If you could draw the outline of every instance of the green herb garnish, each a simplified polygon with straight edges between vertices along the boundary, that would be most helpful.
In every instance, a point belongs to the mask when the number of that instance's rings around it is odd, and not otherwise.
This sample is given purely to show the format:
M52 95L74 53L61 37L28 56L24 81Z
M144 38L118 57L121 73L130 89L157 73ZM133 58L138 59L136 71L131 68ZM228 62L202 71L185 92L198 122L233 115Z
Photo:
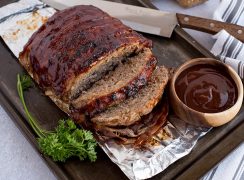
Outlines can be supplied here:
M21 75L17 74L17 88L20 100L23 106L29 123L37 135L38 136L37 140L40 148L43 153L49 156L51 156L54 161L61 161L63 162L70 157L73 156L79 157L80 160L85 160L83 159L89 158L90 161L94 162L97 158L95 149L97 145L96 141L93 136L91 132L81 129L79 129L71 119L64 120L60 120L58 125L54 132L43 130L28 110L24 98L23 91L31 87L33 83L30 77L26 75Z

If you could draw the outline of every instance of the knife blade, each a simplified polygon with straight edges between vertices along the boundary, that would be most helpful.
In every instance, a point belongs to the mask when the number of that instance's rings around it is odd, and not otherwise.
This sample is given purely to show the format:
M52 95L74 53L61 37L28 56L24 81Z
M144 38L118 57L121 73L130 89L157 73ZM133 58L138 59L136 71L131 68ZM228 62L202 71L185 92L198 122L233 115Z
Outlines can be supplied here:
M176 13L160 11L159 10L147 8L113 2L100 0L47 0L43 0L43 2L59 10L65 9L65 8L77 5L92 5L97 7L106 12L110 15L119 19L125 24L133 29L137 31L167 37L171 37L173 31L176 25L186 28L192 29L213 34L217 33L223 29L227 30L231 35L244 42L244 27L236 25L208 19L192 16Z

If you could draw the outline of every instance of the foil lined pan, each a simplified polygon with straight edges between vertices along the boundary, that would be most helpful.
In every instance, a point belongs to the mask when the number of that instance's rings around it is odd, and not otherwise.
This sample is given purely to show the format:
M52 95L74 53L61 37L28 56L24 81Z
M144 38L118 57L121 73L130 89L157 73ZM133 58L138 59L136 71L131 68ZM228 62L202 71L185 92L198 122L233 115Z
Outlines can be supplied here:
M127 176L128 178L133 179L146 179L151 177L161 172L177 160L181 158L190 153L192 149L195 145L200 137L204 136L210 129L207 128L195 127L184 122L174 115L170 115L169 120L165 126L160 130L158 134L153 137L154 141L152 145L150 144L144 149L133 149L132 147L123 145L119 145L113 142L109 142L101 146L102 148L114 163L116 163Z
M153 138L153 140L142 149L135 149L128 145L117 145L113 140L99 145L116 165L117 164L129 179L147 179L161 172L168 167L168 166L184 156L190 153L200 137L204 136L210 129L192 126L182 121L174 115L170 115L168 118L169 120L165 126ZM49 7L37 0L21 0L16 3L10 4L1 8L0 9L0 35L17 58L30 37L47 19L55 13L54 9Z

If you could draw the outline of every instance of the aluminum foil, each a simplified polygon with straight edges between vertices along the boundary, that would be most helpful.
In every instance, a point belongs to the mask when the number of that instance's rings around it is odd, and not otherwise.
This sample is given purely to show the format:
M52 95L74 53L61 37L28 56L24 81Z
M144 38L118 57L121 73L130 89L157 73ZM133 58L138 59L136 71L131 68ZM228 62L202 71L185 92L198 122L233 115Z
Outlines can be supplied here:
M190 153L200 137L204 136L210 129L207 128L195 127L185 123L175 116L171 115L166 125L160 130L158 134L153 137L153 141L144 148L142 149L134 149L133 147L126 145L119 145L112 141L110 141L104 144L100 144L101 147L113 162L119 166L129 179L147 179L161 172L168 167L168 166L184 156ZM0 8L0 35L17 58L30 37L47 19L55 13L54 9L49 7L37 0L21 0L16 3L11 4L4 7Z

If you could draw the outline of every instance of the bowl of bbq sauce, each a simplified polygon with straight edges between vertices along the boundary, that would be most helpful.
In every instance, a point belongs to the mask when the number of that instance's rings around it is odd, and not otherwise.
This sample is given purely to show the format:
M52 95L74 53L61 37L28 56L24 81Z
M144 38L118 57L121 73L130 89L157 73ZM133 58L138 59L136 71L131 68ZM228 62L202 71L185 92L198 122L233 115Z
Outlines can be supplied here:
M194 125L208 127L214 127L222 125L233 119L237 114L242 106L243 96L243 85L240 78L233 68L217 60L209 58L199 58L197 59L189 60L180 66L175 72L170 83L170 93L171 105L176 115L180 117L183 120Z

